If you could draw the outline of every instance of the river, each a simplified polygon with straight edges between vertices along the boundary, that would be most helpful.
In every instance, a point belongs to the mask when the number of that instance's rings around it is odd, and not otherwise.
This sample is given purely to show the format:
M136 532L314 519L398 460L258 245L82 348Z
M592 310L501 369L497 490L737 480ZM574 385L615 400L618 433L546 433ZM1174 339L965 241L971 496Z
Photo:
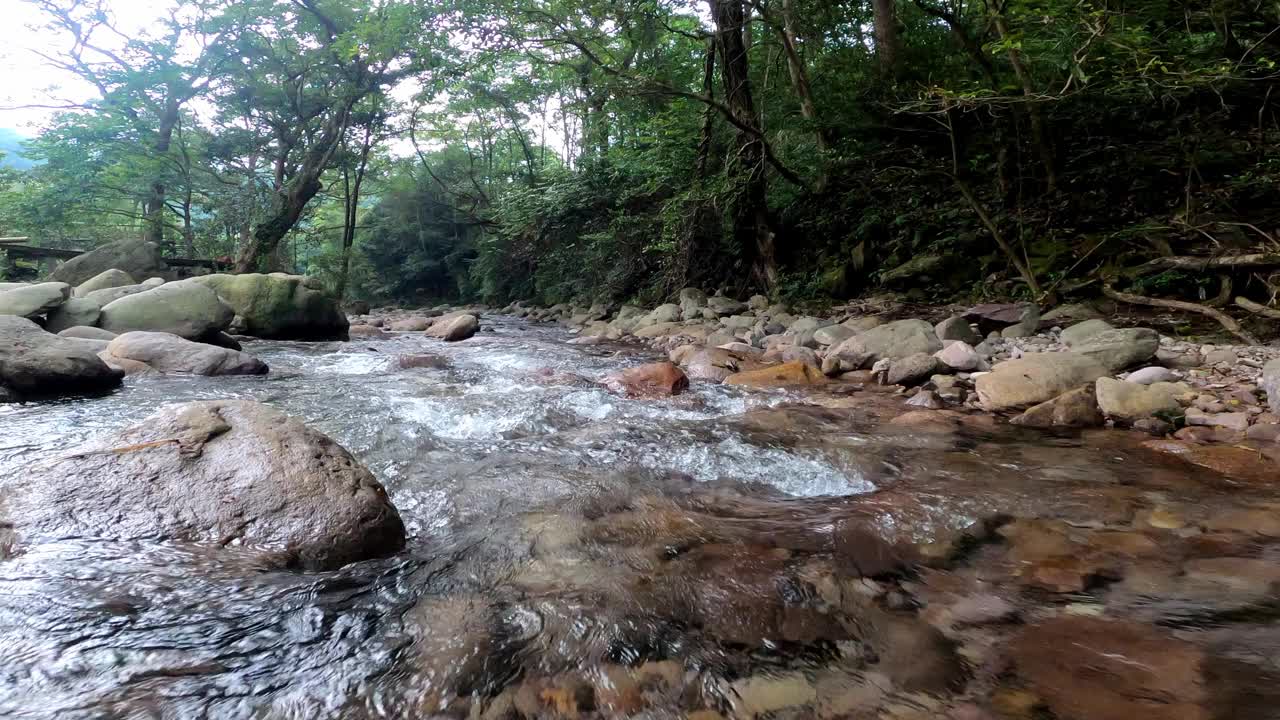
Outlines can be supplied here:
M1029 693L1029 710L1072 708L1052 692L1053 673L1024 658L1013 681L1004 644L1030 624L1055 617L1112 619L1200 653L1197 667L1209 668L1228 629L1270 648L1275 594L1251 566L1218 583L1186 585L1184 560L1226 556L1273 564L1271 547L1254 536L1198 531L1224 512L1271 505L1270 489L1233 487L1202 472L1152 461L1128 433L1100 431L1047 434L995 425L986 417L894 423L901 401L883 392L837 388L801 394L696 383L687 394L655 401L611 396L590 380L657 356L634 346L569 346L563 329L487 317L485 333L449 346L417 335L346 343L250 342L244 348L271 365L263 378L141 377L106 397L0 407L0 474L21 473L23 466L144 418L165 403L230 397L260 400L297 416L342 443L383 482L408 526L409 547L397 556L323 573L286 572L266 566L250 552L185 545L70 540L37 546L0 565L0 718L345 718L579 716L800 713L801 717L941 717L996 707L1013 692ZM1265 717L1270 699L1201 678L1205 692L1188 702L1224 717ZM1130 704L1163 692L1184 705L1178 689L1123 677L1105 707L1138 718ZM921 548L903 567L867 533ZM1246 664L1260 685L1273 679L1272 659ZM1188 544L1222 536L1217 546L1196 550ZM401 368L407 354L426 367Z

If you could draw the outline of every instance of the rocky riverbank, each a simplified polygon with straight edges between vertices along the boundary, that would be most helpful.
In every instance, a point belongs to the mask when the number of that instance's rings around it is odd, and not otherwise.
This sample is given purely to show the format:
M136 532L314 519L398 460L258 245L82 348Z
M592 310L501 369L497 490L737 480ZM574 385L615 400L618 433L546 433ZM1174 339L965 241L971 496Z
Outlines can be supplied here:
M669 353L669 359L689 380L771 388L827 386L884 387L914 408L997 414L1017 425L1042 428L1116 427L1152 435L1149 446L1196 464L1228 472L1271 472L1280 452L1280 348L1198 343L1168 336L1146 327L1114 327L1096 308L1076 304L1046 311L1025 304L990 304L961 309L938 320L904 317L901 308L850 306L823 317L799 315L758 295L745 302L686 288L678 302L649 309L631 306L578 308L562 305L542 309L515 303L500 311L534 321L564 323L576 336L571 343L640 342Z

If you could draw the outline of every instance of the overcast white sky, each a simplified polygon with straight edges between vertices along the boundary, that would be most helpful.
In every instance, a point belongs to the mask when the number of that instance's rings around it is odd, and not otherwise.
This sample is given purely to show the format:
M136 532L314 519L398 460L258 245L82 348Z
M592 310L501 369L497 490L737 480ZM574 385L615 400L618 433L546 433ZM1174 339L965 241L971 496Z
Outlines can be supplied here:
M52 34L40 27L46 23L39 10L26 0L0 0L0 127L9 127L31 136L38 127L49 118L54 110L10 107L29 104L56 104L57 100L83 101L94 96L93 89L70 74L49 67L32 50L52 51L63 46L67 39ZM163 14L164 9L172 5L172 0L113 0L109 3L121 28L131 33L141 30Z

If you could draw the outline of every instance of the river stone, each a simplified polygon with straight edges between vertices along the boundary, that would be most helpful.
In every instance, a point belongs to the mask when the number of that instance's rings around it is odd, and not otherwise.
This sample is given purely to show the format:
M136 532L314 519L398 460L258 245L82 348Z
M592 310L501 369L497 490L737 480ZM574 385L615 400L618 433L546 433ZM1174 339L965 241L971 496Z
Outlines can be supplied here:
M652 398L678 395L687 389L689 384L688 376L671 362L658 362L633 367L607 376L601 381L611 393L631 398Z
M727 329L733 331L753 328L757 321L754 316L740 315L735 315L720 318L721 325Z
M1095 318L1072 325L1062 330L1060 337L1062 343L1069 347L1073 347L1100 333L1111 330L1116 329L1104 320Z
M61 330L56 334L62 337L77 339L92 339L109 341L117 337L117 334L100 328L94 327L77 326Z
M478 331L480 326L478 318L474 315L468 314L464 314L452 317L443 316L439 319L424 333L428 336L441 339L447 342L455 342L472 338ZM608 328L606 323L603 328Z
M933 355L926 353L915 353L906 357L891 360L885 378L885 384L910 386L918 384L929 379L938 368L938 361Z
M1151 366L1134 371L1125 377L1125 381L1142 385L1148 385L1160 382L1177 382L1178 376L1167 368L1158 366Z
M48 332L59 333L63 330L78 326L91 327L96 325L101 314L101 307L95 301L84 298L72 297L49 313L45 327Z
M1280 413L1280 358L1269 361L1264 365L1259 386L1265 392L1271 412Z
M941 341L952 340L960 341L972 346L982 342L982 338L972 328L967 320L962 317L954 316L935 325L935 333Z
M832 375L867 367L879 360L903 358L918 353L931 354L942 349L942 344L934 333L933 326L921 319L895 321L866 331L848 339L829 351L823 362L823 372Z
M74 297L83 297L93 291L129 286L139 284L127 272L113 268L104 271L76 286L73 292Z
M813 332L820 328L834 324L830 320L809 316L805 316L795 320L788 325L786 331L794 336L805 332Z
M739 371L743 359L731 351L715 347L707 348L690 345L685 345L671 352L670 359L681 367L689 379L714 382L720 382Z
M830 325L832 326L821 327L813 331L813 339L820 345L825 347L838 345L856 334L854 330L841 325Z
M0 388L7 388L8 394L46 396L104 391L120 385L122 374L103 363L93 350L67 338L48 333L30 320L5 315L0 317Z
M299 420L263 404L248 401L220 400L169 406L132 427L35 467L7 488L5 512L22 542L51 542L66 538L182 541L256 548L267 551L290 567L323 571L400 551L406 539L402 520L381 486L345 449Z
M1040 326L1041 318L1038 306L1034 305L1026 305L1017 323L1001 330L1001 338L1017 338L1030 337L1036 335Z
M149 331L170 333L188 339L197 339L211 333L224 330L230 326L235 315L231 308L221 302L214 291L192 279L163 285L140 293L132 294L114 301L102 308L99 326L118 334L133 331Z
M0 315L14 316L29 318L40 316L59 307L70 297L71 289L68 284L60 282L47 282L17 288L0 292Z
M1147 385L1141 385L1118 380L1108 377L1097 379L1096 390L1098 405L1103 412L1111 418L1129 423L1162 413L1177 413L1180 409L1178 397L1188 392L1188 388L1185 384L1160 382Z
M147 291L159 286L150 286L140 284L120 287L96 290L83 295L82 298L97 303L100 307L104 307L112 302L121 298Z
M745 303L741 301L721 296L714 296L707 299L706 305L711 310L720 316L725 316L741 314L747 310L749 306Z
M74 286L84 283L109 270L120 270L134 277L148 277L164 273L167 269L161 258L159 245L137 239L131 239L109 243L64 262L50 274L50 279L67 283Z
M1105 419L1098 406L1094 385L1089 385L1068 392L1032 407L1019 416L1010 420L1013 424L1036 428L1059 427L1094 427L1101 426Z
M222 301L244 320L245 334L261 338L288 340L347 340L349 322L337 303L314 278L273 273L236 275L216 274L191 279L214 290Z
M1006 361L996 365L992 371L977 378L975 386L981 405L988 411L995 411L1027 407L1052 399L1068 391L1094 381L1107 374L1107 370L1092 358L1074 353L1031 353L1019 359Z
M795 361L765 368L737 373L729 377L724 381L726 385L734 385L761 388L783 387L820 384L826 381L825 376L813 366L805 362Z
M1137 364L1145 363L1154 358L1159 346L1159 334L1148 328L1125 328L1108 330L1093 334L1071 346L1074 352L1094 358L1111 372L1116 372Z
M879 316L874 315L851 318L844 321L841 325L857 333L864 332L886 324L885 320Z
M682 310L680 306L675 304L665 304L657 307L646 316L637 324L636 328L644 328L656 325L680 322L683 318Z
M268 366L257 358L236 350L203 343L193 342L168 333L138 331L125 333L110 341L105 350L108 357L103 358L108 364L125 367L114 362L113 359L122 359L144 364L155 370L165 374L187 374L205 376L246 375L259 375L268 373Z
M985 359L972 347L964 341L954 340L934 355L941 363L952 370L962 372L968 372L986 370L987 366Z
M1017 675L1024 679L1041 702L1061 720L1135 720L1145 718L1175 720L1207 720L1214 715L1209 712L1211 686L1205 673L1212 665L1196 645L1172 637L1169 631L1146 623L1064 615L1024 629L1008 645Z
M390 324L389 329L394 332L421 332L426 330L432 326L432 319L424 317L412 317L401 320L395 321Z

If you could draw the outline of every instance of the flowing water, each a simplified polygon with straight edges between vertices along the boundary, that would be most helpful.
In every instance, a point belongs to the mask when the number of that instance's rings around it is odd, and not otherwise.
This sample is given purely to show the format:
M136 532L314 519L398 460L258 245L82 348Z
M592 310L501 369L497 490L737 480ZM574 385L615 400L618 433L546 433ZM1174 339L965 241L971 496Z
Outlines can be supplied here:
M272 569L251 552L178 544L67 541L36 546L0 565L0 718L343 718L684 715L698 710L743 716L801 708L816 717L942 716L969 701L985 708L1002 682L997 648L1018 623L996 624L974 636L928 615L959 598L1005 604L1021 623L1065 605L1189 632L1201 648L1229 593L1199 586L1137 591L1103 572L1051 599L1018 578L1042 556L1006 557L1026 533L992 541L990 529L1010 518L1053 517L1048 536L1093 551L1107 530L1155 509L1185 517L1188 525L1225 502L1223 483L1152 462L1118 433L1028 434L980 422L886 424L900 403L882 393L837 388L805 395L698 383L675 399L631 400L611 396L591 380L655 356L633 347L567 345L563 331L496 317L470 342L446 345L417 336L344 343L251 342L245 349L272 365L267 378L136 378L108 397L0 407L0 477L143 418L165 403L230 397L257 399L294 414L342 443L383 482L409 528L409 545L400 555L319 574ZM899 573L882 540L920 548L927 568ZM1269 628L1274 595L1266 585L1236 621ZM865 580L877 563L888 563L889 579ZM401 369L403 355L430 355L411 369ZM1158 548L1185 541L1146 534ZM1250 556L1269 558L1269 550L1250 540Z

